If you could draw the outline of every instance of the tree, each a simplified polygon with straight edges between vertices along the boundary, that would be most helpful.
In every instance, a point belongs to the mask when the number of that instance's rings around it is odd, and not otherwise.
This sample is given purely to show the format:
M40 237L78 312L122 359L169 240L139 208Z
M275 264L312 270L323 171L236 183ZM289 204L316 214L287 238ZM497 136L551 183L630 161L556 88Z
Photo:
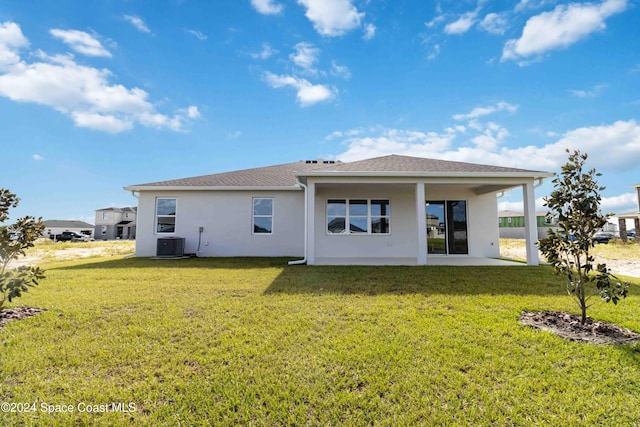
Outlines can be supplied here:
M549 215L557 217L559 230L549 229L547 238L539 240L539 248L556 273L566 277L567 292L576 299L581 311L581 323L585 325L587 309L594 304L592 298L599 295L604 301L617 304L620 299L626 297L629 285L613 275L604 263L593 266L595 261L590 251L594 244L593 235L605 225L610 215L602 213L600 209L601 193L606 187L599 186L596 177L602 176L593 169L585 171L584 167L588 156L576 150L572 154L566 150L569 155L568 161L561 169L561 174L553 179L554 190L549 197L545 198L545 206L550 209Z
M8 226L3 225L10 218L8 213L10 208L18 206L20 200L17 196L6 189L0 188L0 311L6 302L19 297L31 287L37 285L39 280L44 278L44 271L38 267L20 266L15 269L8 269L9 264L21 256L25 256L25 250L33 246L36 239L42 234L44 227L41 218L37 219L31 216L27 216L17 219L16 223Z

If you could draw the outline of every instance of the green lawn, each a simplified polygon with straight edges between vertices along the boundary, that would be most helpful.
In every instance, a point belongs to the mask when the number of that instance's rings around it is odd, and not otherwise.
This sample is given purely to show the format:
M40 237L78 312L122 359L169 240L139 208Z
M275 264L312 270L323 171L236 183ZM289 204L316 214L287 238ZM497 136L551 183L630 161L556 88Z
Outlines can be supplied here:
M114 259L77 261L48 266L46 281L13 304L47 308L47 312L0 329L0 393L2 402L36 402L36 413L0 413L0 425L310 425L487 425L640 426L640 345L606 346L570 342L545 332L520 325L516 319L522 310L576 310L563 285L548 267L323 267L287 266L284 259L213 259L161 260ZM617 306L598 303L589 315L640 331L640 288L636 279L630 297ZM135 412L80 413L88 405L105 405L116 401ZM49 405L72 405L73 412L49 414L41 411Z

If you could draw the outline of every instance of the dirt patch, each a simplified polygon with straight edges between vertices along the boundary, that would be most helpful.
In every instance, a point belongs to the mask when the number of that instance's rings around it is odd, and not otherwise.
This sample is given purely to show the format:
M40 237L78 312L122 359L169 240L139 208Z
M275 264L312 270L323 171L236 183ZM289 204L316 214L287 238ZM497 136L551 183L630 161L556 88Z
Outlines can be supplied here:
M548 331L567 339L575 341L582 341L597 344L624 344L640 342L640 334L614 324L587 318L585 325L581 325L581 316L564 312L557 312L547 311L537 312L523 311L519 320L525 325Z
M25 307L14 307L0 310L0 330L8 323L15 320L22 320L40 313L47 310L37 308Z

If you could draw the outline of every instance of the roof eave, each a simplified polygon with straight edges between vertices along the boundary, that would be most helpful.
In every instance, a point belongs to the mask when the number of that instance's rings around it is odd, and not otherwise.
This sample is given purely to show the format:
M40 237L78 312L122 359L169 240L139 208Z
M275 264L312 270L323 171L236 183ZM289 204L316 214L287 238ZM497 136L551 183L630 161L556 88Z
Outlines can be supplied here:
M292 186L186 186L188 185L180 186L145 185L124 186L124 190L131 191L300 191L301 187L297 184Z
M455 178L485 178L489 177L506 178L530 178L535 179L553 177L553 173L537 171L515 172L414 172L386 172L364 171L347 171L343 172L331 171L305 171L296 173L296 177L390 177L399 177L432 178L430 177L444 178L448 177Z

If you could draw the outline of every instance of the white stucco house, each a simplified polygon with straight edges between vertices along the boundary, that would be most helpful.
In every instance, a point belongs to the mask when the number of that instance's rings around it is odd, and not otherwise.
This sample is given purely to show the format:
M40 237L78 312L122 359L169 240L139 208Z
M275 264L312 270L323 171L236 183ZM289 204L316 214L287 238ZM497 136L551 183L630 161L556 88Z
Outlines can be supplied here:
M309 160L272 166L129 186L124 188L138 197L136 257L157 256L162 245L178 237L185 253L208 257L223 256L288 256L310 265L418 265L437 264L439 259L455 256L462 260L500 257L497 200L497 194L519 186L523 194L528 265L538 265L537 234L534 190L544 179L553 175L547 172L393 155L381 157L352 162Z

